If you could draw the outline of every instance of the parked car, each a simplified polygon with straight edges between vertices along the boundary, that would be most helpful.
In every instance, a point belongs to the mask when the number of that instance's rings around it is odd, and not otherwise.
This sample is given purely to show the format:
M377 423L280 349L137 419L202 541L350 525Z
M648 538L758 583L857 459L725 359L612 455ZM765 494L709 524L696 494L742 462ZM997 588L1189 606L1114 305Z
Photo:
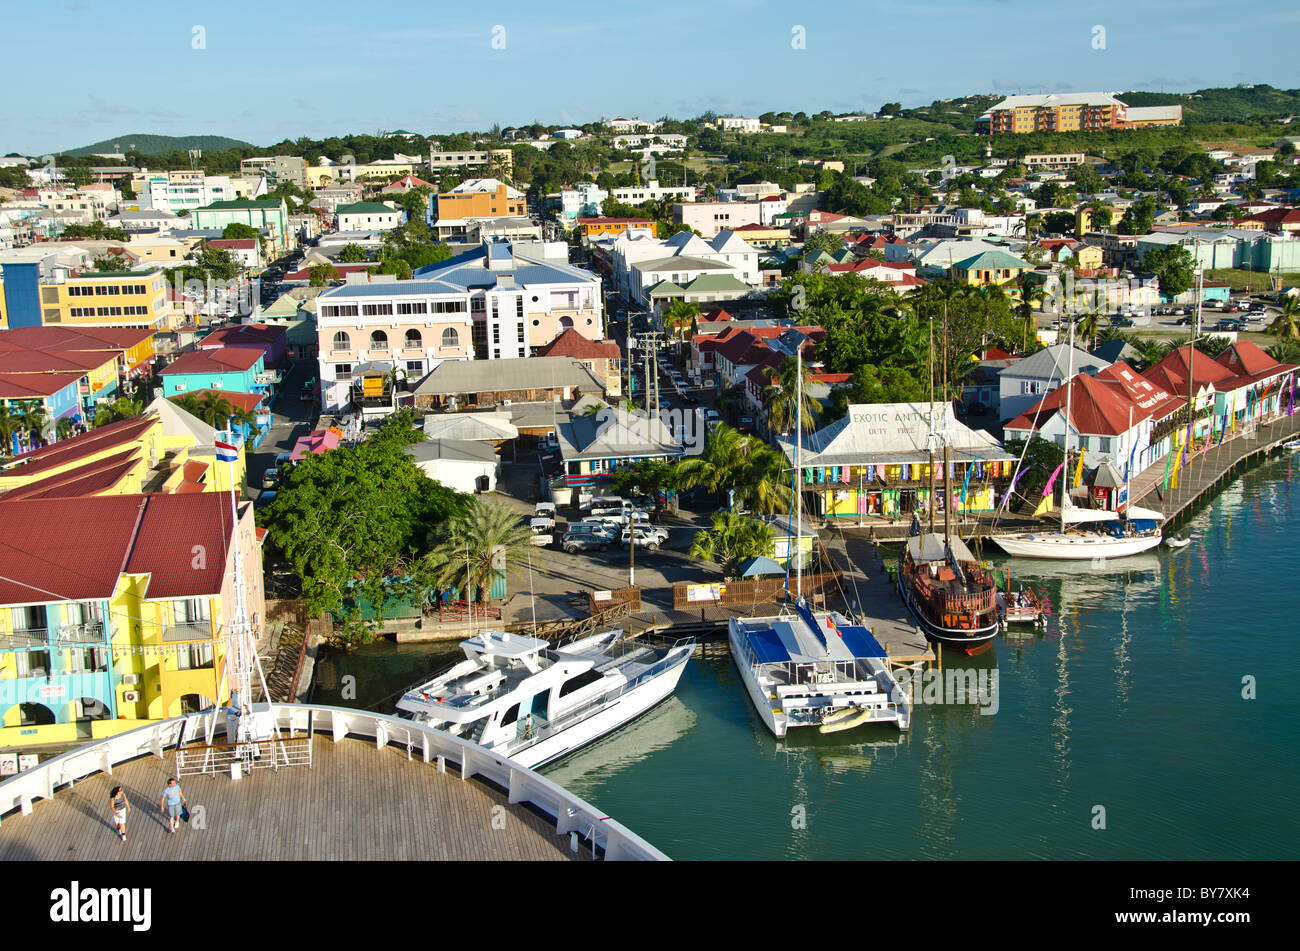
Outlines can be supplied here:
M254 508L261 508L273 503L277 496L277 492L273 490L262 491L254 502Z
M1181 326L1190 326L1194 321L1195 317L1185 316L1176 320L1174 324Z
M1119 316L1111 318L1110 323L1112 326L1123 327L1130 327L1134 325L1134 321L1131 317L1123 316Z
M692 405L698 404L698 397L693 393L687 392L682 394L682 398L687 404Z
M271 467L264 472L262 478L262 489L273 489L277 484L279 476L279 471L276 467Z
M706 422L711 425L721 421L721 417L719 413L716 409L710 409L705 413Z
M556 505L552 502L538 502L535 507L535 516L554 519L556 515Z
M538 533L533 535L528 539L531 546L538 547L546 547L554 544L554 535L550 533Z
M1245 322L1237 318L1225 318L1216 322L1214 328L1217 331L1230 332L1234 331L1239 332L1245 330Z
M622 497L614 496L595 496L581 503L579 507L583 511L590 512L600 508L617 508L621 509L626 503Z
M530 520L529 524L530 528L534 534L554 531L555 523L554 519L549 517L535 517Z
M662 529L649 530L638 527L635 533L635 545L651 551L656 551L666 541L667 535L666 531ZM629 542L632 533L626 529L621 535L620 544L626 546Z
M592 532L574 534L570 532L564 536L561 545L564 551L570 554L581 551L606 551L612 541L603 535Z

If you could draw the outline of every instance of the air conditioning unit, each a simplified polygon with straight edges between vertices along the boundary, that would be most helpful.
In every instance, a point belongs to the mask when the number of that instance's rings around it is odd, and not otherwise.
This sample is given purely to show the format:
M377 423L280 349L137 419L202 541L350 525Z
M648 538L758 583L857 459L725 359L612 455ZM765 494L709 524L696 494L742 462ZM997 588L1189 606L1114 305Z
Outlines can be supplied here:
M123 695L124 702L131 703L138 702L140 699L140 695L138 691L126 691Z
M122 679L122 683L127 686L137 686L140 682L140 675L136 674L125 674Z

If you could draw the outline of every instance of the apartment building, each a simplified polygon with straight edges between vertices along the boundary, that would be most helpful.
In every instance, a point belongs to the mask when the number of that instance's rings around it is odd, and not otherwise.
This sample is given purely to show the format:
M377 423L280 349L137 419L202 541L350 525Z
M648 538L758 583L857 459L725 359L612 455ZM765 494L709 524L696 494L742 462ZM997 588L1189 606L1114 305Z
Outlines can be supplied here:
M758 118L740 117L721 117L716 120L715 127L721 131L734 131L744 133L757 133L760 128L760 122Z
M286 247L290 231L287 208L283 198L268 199L245 199L217 202L194 209L191 215L194 228L223 230L228 224L237 223L246 225L268 234L268 253L273 255Z
M237 597L233 568L237 549L243 562L244 604L256 632L265 616L261 546L250 503L242 503L234 520L227 494L195 493L0 500L0 517L6 526L6 552L0 590L0 746L79 742L103 738L159 720L228 703L230 691L224 674L227 629L236 616Z
M674 223L685 225L700 233L706 239L711 239L720 232L747 225L763 223L759 202L687 202L674 204L672 210Z
M64 267L44 267L39 262L5 263L0 268L0 327L12 328L57 325L80 327L139 327L157 330L169 329L166 281L160 268L136 271L104 271L83 273Z
M307 187L307 164L304 158L292 156L252 157L241 160L241 176L265 176L271 189L284 181L288 181L301 188Z
M644 184L612 188L609 195L616 201L627 204L638 205L648 201L661 201L665 199L674 199L687 202L694 202L698 194L697 188L683 184L679 186L661 186L657 179L651 179Z
M976 120L976 131L985 131L991 134L1014 134L1036 132L1095 131L1125 127L1127 105L1109 94L1099 92L1038 95L1020 95L1007 97Z
M513 152L509 149L495 149L444 151L431 149L428 162L430 169L435 172L444 169L486 169L491 168L507 179L513 178Z
M400 226L405 220L405 212L391 203L366 202L362 201L338 206L336 210L337 222L337 229L344 232L357 231L390 230Z
M218 202L235 200L238 196L234 185L229 177L223 175L213 176L205 175L202 170L173 170L168 172L146 173L138 194L142 210L164 211L176 214L191 212L195 209Z
M437 217L432 226L441 240L466 236L473 219L527 216L526 199L522 192L496 179L468 179L449 191L436 196Z
M327 413L350 409L364 394L354 383L365 366L401 369L409 381L419 380L444 360L467 360L474 357L470 291L439 280L413 279L350 284L326 290L315 299L322 406Z

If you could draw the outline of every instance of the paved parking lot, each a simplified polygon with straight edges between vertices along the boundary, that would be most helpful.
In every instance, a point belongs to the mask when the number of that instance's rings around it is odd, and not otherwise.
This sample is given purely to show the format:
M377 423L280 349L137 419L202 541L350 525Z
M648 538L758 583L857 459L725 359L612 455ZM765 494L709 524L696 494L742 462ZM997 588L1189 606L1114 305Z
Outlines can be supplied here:
M585 616L588 605L586 591L622 588L629 585L629 552L626 546L614 545L606 551L566 553L556 545L531 549L531 596L528 565L508 578L510 596L503 606L503 621L529 621L535 608L537 620ZM709 525L709 512L681 511L677 515L665 514L659 524L670 532L666 543L655 553L639 547L635 553L635 581L642 589L643 603L648 610L671 610L673 582L688 580L721 580L715 567L716 578L702 578L709 568L689 559L686 554L698 530ZM503 462L497 493L491 497L519 511L521 520L532 516L539 489L536 455L521 453L518 462ZM576 511L562 508L557 519L556 542L562 535L563 525L582 516Z

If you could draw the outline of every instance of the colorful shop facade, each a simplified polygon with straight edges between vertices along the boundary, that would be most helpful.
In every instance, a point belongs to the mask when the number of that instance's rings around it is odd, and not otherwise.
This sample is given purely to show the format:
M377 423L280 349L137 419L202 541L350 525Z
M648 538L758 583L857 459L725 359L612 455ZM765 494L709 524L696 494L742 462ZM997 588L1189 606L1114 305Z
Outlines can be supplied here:
M815 500L813 512L827 519L859 519L870 517L905 519L915 513L927 515L931 508L930 483L931 432L934 436L936 515L944 512L943 477L944 446L948 451L950 510L959 515L992 514L1013 478L1016 461L993 436L959 422L950 403L851 404L845 417L803 438L799 457L805 498ZM793 463L795 445L793 438L782 438L779 444Z

